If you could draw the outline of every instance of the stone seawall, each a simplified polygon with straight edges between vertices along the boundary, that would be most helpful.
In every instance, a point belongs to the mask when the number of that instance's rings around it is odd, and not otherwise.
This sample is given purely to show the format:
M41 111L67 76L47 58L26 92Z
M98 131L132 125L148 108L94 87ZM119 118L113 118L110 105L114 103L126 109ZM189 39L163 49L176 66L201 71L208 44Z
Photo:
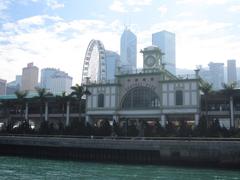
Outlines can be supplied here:
M39 137L11 136L0 136L0 155L19 155L41 157L66 158L85 160L107 161L120 162L143 163L150 163L159 164L163 163L186 164L193 164L198 165L205 164L205 165L209 164L224 166L240 167L240 140L213 140L175 139L145 140L140 138L130 139L104 139L68 137Z

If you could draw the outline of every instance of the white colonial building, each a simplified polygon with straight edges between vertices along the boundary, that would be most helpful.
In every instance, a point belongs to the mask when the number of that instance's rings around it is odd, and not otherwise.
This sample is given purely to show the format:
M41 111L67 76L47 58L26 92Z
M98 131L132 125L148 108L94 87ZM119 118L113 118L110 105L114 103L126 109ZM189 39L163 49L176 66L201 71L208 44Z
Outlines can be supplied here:
M87 98L86 119L90 122L101 119L115 120L116 121L133 120L138 122L149 121L160 121L164 127L167 121L179 121L184 120L189 123L196 124L198 123L200 110L200 95L198 70L194 76L183 78L176 77L165 69L162 63L162 56L163 54L159 48L155 46L149 46L142 51L144 64L142 70L138 70L134 72L123 72L120 68L114 82L107 82L91 83L91 81L86 81L86 88L92 93Z

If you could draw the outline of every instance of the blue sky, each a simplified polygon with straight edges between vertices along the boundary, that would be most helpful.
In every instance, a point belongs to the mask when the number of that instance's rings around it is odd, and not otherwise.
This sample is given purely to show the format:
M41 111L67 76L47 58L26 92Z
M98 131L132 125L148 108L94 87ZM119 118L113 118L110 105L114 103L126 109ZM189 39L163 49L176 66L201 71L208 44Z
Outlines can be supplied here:
M176 55L177 67L182 68L194 69L198 65L203 65L205 68L209 62L222 62L226 64L227 59L236 59L239 66L240 54L240 0L0 0L0 78L5 79L9 81L14 80L16 74L21 74L22 68L29 62L34 62L39 68L52 67L59 68L65 71L74 78L74 83L79 83L81 78L82 64L87 46L91 39L97 39L102 41L106 49L119 52L120 40L121 34L126 24L137 36L138 40L138 52L143 48L151 44L151 34L163 30L167 30L176 33ZM142 67L142 58L140 52L138 55L138 67Z

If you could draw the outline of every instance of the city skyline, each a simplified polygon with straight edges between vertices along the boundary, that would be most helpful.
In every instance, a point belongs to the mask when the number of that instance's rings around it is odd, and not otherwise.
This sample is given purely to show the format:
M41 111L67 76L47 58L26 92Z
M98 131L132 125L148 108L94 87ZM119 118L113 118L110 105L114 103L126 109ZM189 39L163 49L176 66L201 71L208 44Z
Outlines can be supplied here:
M14 80L16 74L21 74L21 68L25 66L28 62L33 62L41 69L45 67L55 67L67 72L74 78L74 83L80 83L82 66L86 49L89 42L92 38L101 40L108 50L120 52L120 38L126 24L136 35L138 43L137 55L138 67L142 67L142 58L139 51L145 47L151 45L151 34L164 30L172 32L176 34L176 64L178 68L194 69L197 65L202 64L205 68L209 62L218 62L226 64L228 59L236 59L238 67L240 56L237 50L240 48L239 23L238 16L240 8L240 2L232 0L223 0L199 1L189 0L167 1L146 0L142 1L130 0L121 1L115 0L105 0L100 2L93 0L82 3L75 0L26 0L20 1L10 0L0 1L0 57L1 61L0 72L0 78L9 81Z

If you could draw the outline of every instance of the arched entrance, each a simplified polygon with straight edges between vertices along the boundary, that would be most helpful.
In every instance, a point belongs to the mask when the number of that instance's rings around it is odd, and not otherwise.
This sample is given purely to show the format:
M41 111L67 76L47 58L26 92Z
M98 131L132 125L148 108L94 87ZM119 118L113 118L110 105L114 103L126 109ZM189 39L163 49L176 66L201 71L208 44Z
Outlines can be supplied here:
M148 109L159 108L160 106L160 102L159 98L155 92L150 88L146 87L135 87L127 92L125 96L123 98L121 105L121 109Z

